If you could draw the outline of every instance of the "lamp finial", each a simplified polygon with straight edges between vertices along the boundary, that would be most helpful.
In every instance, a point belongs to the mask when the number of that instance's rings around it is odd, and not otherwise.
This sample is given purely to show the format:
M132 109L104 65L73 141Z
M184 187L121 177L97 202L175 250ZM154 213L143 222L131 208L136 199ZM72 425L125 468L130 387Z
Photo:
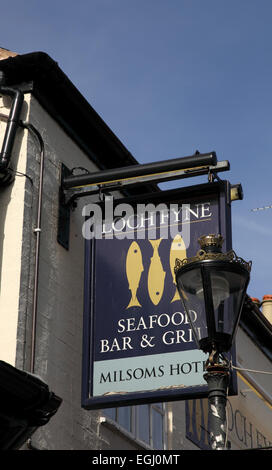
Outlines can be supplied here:
M209 250L216 249L221 251L224 239L222 235L218 234L211 234L207 235L203 235L198 239L201 249L203 249L206 251L207 248Z

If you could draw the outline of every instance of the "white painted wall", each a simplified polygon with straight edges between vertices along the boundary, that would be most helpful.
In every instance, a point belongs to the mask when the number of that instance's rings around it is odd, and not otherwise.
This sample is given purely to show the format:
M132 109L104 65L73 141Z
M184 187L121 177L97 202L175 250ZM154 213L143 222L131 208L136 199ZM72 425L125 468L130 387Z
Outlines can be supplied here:
M83 293L84 283L84 240L81 233L83 218L80 211L85 201L80 201L76 210L71 212L70 243L69 251L65 250L57 241L58 196L60 177L60 166L61 162L70 168L82 166L91 171L96 169L89 159L44 110L32 96L30 100L29 121L41 132L45 145L45 160L43 193L38 301L36 354L35 371L64 402L56 415L46 427L39 430L34 439L41 447L59 449L87 449L97 445L96 424L97 413L87 412L81 408L81 377L82 343ZM37 195L40 167L38 146L35 137L29 134L27 153L27 172L32 178L34 183L33 198L33 205L25 206L25 226L22 259L22 287L28 283L28 288L24 289L20 311L20 323L27 325L27 350L22 347L18 349L18 365L23 358L26 369L29 363L30 326L31 321L33 286L33 265L35 242L35 236L31 230L35 225L37 209ZM29 187L27 197L31 200ZM22 343L22 338L18 338L18 344ZM32 267L29 275L28 266Z
M21 266L24 210L25 177L18 176L13 184L6 188L1 188L0 193L0 290L0 359L14 365L16 361L16 347L18 320L18 313L21 279ZM27 157L27 135L19 128L14 146L11 164L15 168L22 173L26 173ZM6 121L5 116L8 117L11 101L9 97L0 97L0 141L2 146L2 143L6 128ZM29 96L26 96L22 116L25 119L28 113Z

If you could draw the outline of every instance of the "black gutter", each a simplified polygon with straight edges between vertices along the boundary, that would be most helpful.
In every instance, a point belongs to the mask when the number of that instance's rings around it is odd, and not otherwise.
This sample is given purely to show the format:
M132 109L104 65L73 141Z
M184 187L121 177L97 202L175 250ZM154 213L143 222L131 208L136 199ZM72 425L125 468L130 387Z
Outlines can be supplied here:
M0 156L0 171L2 175L2 178L5 184L6 184L12 180L7 176L12 176L9 167L14 143L17 130L19 126L20 116L24 100L24 96L23 92L17 89L7 86L3 85L4 79L3 73L0 76L0 94L6 96L12 97L12 104L7 122L6 129L2 145Z
M58 396L38 377L34 375L18 369L3 361L0 361L0 450L17 450L25 443L40 426L46 425L58 410L63 400Z

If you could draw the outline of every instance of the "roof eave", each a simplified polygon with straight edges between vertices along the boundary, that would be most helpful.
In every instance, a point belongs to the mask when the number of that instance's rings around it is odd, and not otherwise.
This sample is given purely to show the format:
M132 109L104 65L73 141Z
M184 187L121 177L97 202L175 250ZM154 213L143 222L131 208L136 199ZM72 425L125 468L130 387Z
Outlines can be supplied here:
M9 86L18 86L23 83L32 82L31 92L37 99L43 107L61 126L100 169L115 168L138 164L138 162L117 137L93 108L52 58L44 52L34 52L29 54L19 55L0 61L0 70L4 72L6 81ZM139 189L134 188L133 193L158 191L158 187L154 184L147 184Z

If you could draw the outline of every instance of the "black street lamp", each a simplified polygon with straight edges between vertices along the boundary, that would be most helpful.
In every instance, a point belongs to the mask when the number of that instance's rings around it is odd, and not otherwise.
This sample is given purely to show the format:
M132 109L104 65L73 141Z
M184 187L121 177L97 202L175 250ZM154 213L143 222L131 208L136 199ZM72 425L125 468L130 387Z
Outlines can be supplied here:
M225 448L226 432L225 427L227 390L229 379L229 361L221 353L230 351L238 325L250 276L251 262L247 262L237 256L233 250L226 253L222 253L223 236L211 234L200 237L199 242L201 248L194 257L176 261L175 270L177 287L186 313L190 322L198 348L209 354L204 377L208 384L209 414L211 432L210 437L212 449L220 450Z

